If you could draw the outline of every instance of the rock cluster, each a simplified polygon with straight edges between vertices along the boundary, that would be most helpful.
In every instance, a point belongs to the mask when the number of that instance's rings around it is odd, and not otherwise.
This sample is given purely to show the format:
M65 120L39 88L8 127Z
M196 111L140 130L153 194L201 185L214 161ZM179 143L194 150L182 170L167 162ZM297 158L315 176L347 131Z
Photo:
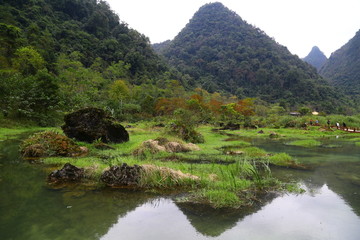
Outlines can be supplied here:
M62 169L53 171L48 177L48 181L52 183L69 182L73 182L80 181L84 176L84 170L83 168L79 168L70 164L71 163L66 163L63 167Z
M102 174L101 179L103 182L110 186L137 186L140 180L142 167L137 165L132 166L128 166L125 162L120 166L114 166L109 169Z

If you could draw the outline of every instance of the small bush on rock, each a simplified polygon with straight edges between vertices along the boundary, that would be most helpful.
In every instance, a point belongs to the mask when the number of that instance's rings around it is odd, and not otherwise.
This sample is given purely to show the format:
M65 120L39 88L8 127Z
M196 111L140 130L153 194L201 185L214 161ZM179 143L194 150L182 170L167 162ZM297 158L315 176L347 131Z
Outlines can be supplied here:
M21 152L24 157L40 157L61 156L73 156L80 155L86 152L87 149L76 144L73 140L63 135L53 131L46 131L44 132L37 133L31 136L22 143L21 148Z

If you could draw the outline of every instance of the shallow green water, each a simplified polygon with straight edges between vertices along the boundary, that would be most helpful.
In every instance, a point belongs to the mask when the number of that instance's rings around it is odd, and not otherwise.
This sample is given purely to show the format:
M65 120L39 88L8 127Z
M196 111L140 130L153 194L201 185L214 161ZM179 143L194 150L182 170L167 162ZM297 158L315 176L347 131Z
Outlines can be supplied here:
M20 159L18 153L19 140L10 140L0 141L0 239L125 239L233 239L333 239L356 240L360 239L360 147L355 147L354 143L343 142L339 139L327 140L326 144L341 144L342 148L304 148L285 145L278 141L252 140L255 145L273 152L286 152L303 162L312 164L314 168L310 171L299 171L280 168L273 169L273 174L282 179L294 178L302 182L308 193L300 195L291 194L272 198L262 205L245 211L231 210L212 210L204 206L176 203L170 198L159 198L151 194L129 191L104 189L96 190L85 186L54 190L45 185L46 175L39 165L27 163Z

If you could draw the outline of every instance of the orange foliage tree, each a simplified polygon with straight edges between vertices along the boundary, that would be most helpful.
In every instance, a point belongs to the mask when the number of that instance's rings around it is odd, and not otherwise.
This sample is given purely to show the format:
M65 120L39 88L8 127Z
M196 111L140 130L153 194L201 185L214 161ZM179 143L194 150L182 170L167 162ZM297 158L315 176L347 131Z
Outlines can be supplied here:
M252 116L255 115L254 99L252 98L245 98L247 99L243 99L239 101L238 101L234 108L237 112L246 117Z
M179 108L185 108L185 100L182 98L159 98L156 103L155 106L155 112L159 115L168 115L173 114L174 111Z

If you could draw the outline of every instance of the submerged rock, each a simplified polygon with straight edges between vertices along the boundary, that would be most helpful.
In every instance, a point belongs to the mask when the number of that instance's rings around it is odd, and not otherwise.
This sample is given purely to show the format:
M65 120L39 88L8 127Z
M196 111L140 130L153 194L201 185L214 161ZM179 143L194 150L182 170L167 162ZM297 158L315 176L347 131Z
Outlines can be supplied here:
M104 110L95 108L85 108L67 115L64 118L65 124L61 127L66 135L71 138L75 138L77 140L91 143L96 140L101 139L102 142L106 143L111 142L116 143L120 143L129 141L129 134L121 124L115 121L115 119L108 115Z
M273 132L272 131L269 135L270 138L278 138L279 136L277 133Z
M239 123L235 123L229 122L230 123L222 124L224 123L220 124L221 129L220 127L220 130L238 130L240 129L240 125Z
M80 181L84 176L84 170L83 168L79 168L70 164L71 163L66 163L63 167L62 169L53 171L48 177L48 181L52 183L67 182L73 182Z
M110 186L137 186L140 180L142 167L137 165L132 166L128 166L125 162L120 166L114 166L109 169L102 174L101 179L103 182Z

